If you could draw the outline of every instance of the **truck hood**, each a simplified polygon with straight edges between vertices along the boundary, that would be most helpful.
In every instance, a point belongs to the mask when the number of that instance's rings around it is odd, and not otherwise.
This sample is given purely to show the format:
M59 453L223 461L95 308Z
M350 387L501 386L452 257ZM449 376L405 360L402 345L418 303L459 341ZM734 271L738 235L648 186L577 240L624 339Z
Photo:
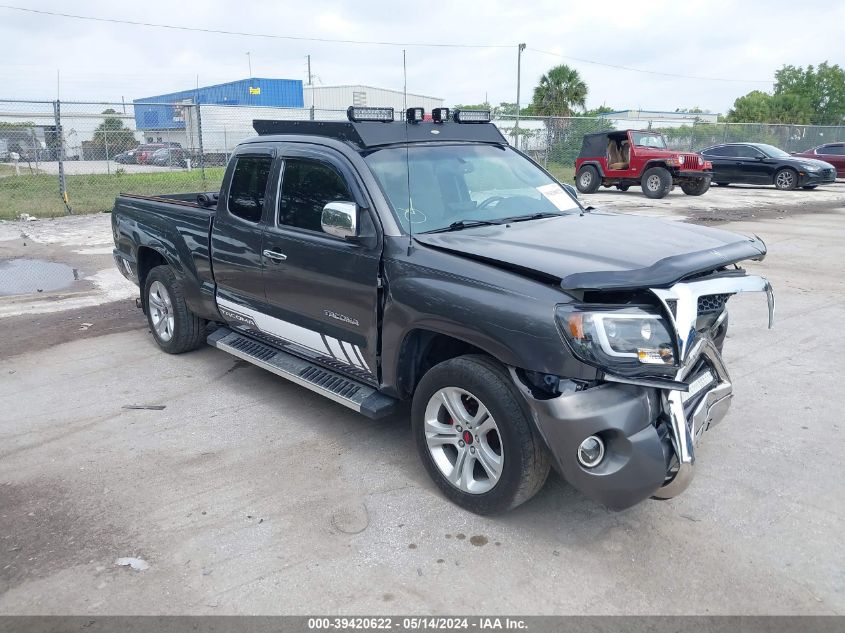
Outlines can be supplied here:
M761 240L717 229L636 216L593 211L582 215L572 214L502 225L474 227L452 232L414 235L414 239L421 244L525 274L558 280L564 290L604 290L670 286L685 277L748 259L763 259L767 249Z

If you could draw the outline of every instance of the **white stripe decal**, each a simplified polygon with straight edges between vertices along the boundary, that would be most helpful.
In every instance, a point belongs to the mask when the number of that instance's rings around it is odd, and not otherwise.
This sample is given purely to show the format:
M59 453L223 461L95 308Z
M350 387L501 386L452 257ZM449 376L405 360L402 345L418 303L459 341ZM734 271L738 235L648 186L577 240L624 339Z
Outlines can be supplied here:
M350 343L326 336L325 340L320 333L257 311L248 307L222 298L217 295L217 302L220 307L251 317L258 329L262 331L300 346L318 354L337 358L342 363L347 357L354 366L372 373L369 368L363 360L363 353L359 356L356 351L360 353L360 349Z
M345 359L342 349L338 340L327 336L326 339L328 345L334 357L341 361Z

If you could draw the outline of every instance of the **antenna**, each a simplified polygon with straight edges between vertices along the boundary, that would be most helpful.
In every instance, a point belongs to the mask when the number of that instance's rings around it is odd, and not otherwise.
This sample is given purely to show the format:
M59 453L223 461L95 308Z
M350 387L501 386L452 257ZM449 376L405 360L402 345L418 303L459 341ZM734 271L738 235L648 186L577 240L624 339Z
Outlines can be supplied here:
M409 235L408 249L407 253L410 257L413 246L412 236L413 230L413 211L411 193L410 160L409 162L409 140L408 123L407 100L407 79L406 52L403 48L403 109L404 127L406 142L405 146L406 154L406 170L408 198L408 219L409 225L408 229Z

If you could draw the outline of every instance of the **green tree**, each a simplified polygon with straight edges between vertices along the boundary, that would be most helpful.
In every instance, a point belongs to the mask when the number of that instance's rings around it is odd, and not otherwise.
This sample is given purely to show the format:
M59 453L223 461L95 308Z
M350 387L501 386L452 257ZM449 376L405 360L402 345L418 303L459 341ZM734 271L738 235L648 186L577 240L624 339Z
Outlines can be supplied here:
M106 115L102 123L98 125L94 132L92 142L92 146L105 150L107 149L110 156L129 150L137 146L138 142L135 138L133 131L125 127L122 118L118 116L109 116L118 114L114 109L106 109L102 114Z
M810 64L807 68L785 65L775 73L775 83L773 94L756 90L738 98L728 114L728 120L734 122L752 122L785 123L822 125L840 125L845 123L845 70L838 66L823 62L817 68Z
M584 111L588 90L587 85L581 78L578 71L566 65L562 64L554 67L541 76L538 84L534 89L532 105L537 114L541 116L572 116L576 109Z

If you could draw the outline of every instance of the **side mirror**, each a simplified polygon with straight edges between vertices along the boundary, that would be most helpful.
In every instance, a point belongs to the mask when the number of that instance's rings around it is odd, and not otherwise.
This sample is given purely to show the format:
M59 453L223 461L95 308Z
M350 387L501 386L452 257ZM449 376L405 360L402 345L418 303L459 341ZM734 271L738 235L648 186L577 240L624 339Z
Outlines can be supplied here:
M756 155L755 158L759 161L764 161L766 158L766 156L760 155Z
M346 239L354 238L358 236L359 226L358 216L359 212L357 205L353 202L340 201L327 203L322 211L321 220L321 226L324 232L330 235L341 238Z

